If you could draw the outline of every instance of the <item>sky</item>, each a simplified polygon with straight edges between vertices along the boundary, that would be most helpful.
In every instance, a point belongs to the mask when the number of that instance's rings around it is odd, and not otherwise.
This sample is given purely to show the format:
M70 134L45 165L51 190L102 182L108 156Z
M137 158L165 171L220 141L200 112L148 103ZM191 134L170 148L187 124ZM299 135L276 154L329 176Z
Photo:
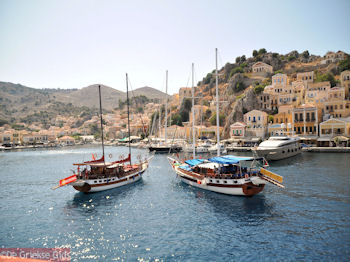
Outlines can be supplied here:
M228 0L178 0L174 1L158 0L123 0L0 0L0 81L16 83L36 88L80 88L93 84L103 84L122 91L126 90L125 73L129 74L132 89L149 86L165 92L165 71L169 71L168 94L177 93L180 87L191 87L191 63L195 68L195 84L215 68L215 48L219 49L218 62L219 68L229 62L233 63L237 56L245 55L250 58L254 49L264 48L268 51L285 54L293 50L301 52L308 49L310 53L323 56L327 51L336 51L340 50L350 53L350 1L346 0L308 0L274 1L246 0L242 1Z

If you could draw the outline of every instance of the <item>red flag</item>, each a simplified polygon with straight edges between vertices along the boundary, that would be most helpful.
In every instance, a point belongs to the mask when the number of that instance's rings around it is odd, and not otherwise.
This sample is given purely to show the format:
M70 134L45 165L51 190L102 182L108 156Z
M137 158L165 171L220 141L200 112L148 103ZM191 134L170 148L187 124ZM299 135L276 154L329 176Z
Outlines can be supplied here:
M70 176L59 181L59 185L60 187L68 184L73 182L77 180L77 176L75 175L71 175L73 176Z
M95 160L95 157L93 153L92 155L92 159Z

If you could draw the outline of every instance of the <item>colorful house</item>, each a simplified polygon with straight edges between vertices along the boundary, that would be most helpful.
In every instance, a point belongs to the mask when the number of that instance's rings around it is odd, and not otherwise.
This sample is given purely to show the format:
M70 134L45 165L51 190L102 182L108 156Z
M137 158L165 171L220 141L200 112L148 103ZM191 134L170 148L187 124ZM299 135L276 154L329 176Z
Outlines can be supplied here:
M245 116L244 117L244 121L247 126L246 131L246 136L252 136L264 138L266 134L267 130L267 127L268 117L267 113L259 110L253 110L243 115Z
M241 122L235 122L234 124L230 125L230 136L231 138L244 137L247 125L245 123Z

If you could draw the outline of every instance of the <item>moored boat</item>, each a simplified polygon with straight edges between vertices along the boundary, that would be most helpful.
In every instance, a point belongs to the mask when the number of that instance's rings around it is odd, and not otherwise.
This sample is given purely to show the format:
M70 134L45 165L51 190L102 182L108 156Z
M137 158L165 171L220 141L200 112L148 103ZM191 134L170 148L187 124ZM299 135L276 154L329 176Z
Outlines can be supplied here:
M70 184L75 189L81 192L88 193L101 191L123 186L129 184L137 182L142 178L142 174L146 171L153 156L144 159L140 156L137 163L132 163L131 154L130 140L128 141L129 147L129 153L127 159L120 155L120 160L110 162L106 162L105 159L103 128L101 94L100 85L99 87L100 113L102 148L103 153L101 158L97 160L93 159L92 161L86 161L81 163L73 164L77 169L72 176L66 178L59 181L59 185L53 188L54 189ZM128 86L128 77L126 74L127 92L128 125L128 133L130 139L130 129L129 107ZM111 153L109 157L112 157ZM128 162L130 164L124 164Z
M301 153L302 152L302 148L300 144L300 139L296 137L280 136L273 136L259 144L259 145L251 150L259 157L263 157L268 160L279 160L291 157Z
M263 167L267 162L263 158L257 159L253 157L242 157L230 155L229 155L219 157L219 156L207 159L192 159L184 161L180 161L171 157L167 157L173 169L181 180L185 183L195 187L220 193L241 196L252 196L261 192L267 183L271 183L284 189L283 182L283 177L282 177L267 170Z

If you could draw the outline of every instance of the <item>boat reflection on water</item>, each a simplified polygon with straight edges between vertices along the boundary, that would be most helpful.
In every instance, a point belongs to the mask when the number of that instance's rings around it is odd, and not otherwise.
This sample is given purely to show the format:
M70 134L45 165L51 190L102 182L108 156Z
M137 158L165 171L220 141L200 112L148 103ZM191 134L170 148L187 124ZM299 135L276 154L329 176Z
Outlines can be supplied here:
M78 211L84 215L91 215L97 213L100 206L102 206L104 211L106 206L113 206L120 203L123 200L127 198L132 198L132 195L138 191L143 190L144 183L143 179L135 183L125 186L121 188L116 188L112 190L106 191L102 191L91 194L86 194L79 192L75 194L72 200L67 201L65 208L65 212L68 213L72 211Z

